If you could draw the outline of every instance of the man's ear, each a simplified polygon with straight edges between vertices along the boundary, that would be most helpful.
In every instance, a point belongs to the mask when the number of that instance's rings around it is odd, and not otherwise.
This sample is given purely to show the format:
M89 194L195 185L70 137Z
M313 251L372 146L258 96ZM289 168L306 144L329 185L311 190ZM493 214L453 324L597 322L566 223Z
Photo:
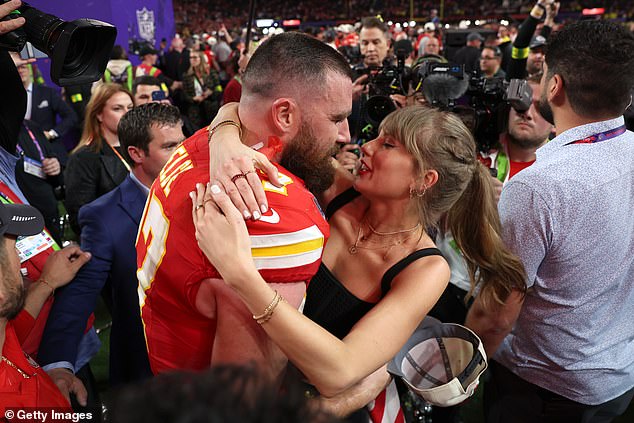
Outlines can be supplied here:
M271 106L271 115L274 128L282 135L293 136L299 130L301 119L301 113L298 105L295 100L288 98L279 98L274 100Z
M142 149L135 146L128 146L127 149L128 154L133 161L134 163L138 164L143 163L146 157L146 154Z
M562 105L566 100L565 84L563 79L560 74L555 74L549 81L547 87L547 92L548 100L552 103L556 105Z

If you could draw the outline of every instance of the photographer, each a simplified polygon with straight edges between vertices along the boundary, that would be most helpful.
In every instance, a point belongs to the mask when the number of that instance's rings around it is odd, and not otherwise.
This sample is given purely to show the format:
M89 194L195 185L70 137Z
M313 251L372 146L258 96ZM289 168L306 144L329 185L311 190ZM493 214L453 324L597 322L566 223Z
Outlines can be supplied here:
M495 183L497 190L497 200L502 190L502 185L520 171L533 164L536 157L536 150L547 142L549 136L554 127L542 117L537 108L541 93L541 89L539 83L542 75L538 74L527 79L533 94L533 103L527 111L519 112L511 107L509 111L507 132L501 135L500 146L487 152L480 152L480 160L488 167L495 170Z
M376 17L367 17L362 20L362 24L359 35L360 37L360 49L363 59L363 63L353 68L353 110L348 120L353 142L363 136L362 132L367 123L364 116L365 108L369 94L369 87L368 83L372 74L378 73L381 67L387 62L390 45L390 35L388 27L383 21Z

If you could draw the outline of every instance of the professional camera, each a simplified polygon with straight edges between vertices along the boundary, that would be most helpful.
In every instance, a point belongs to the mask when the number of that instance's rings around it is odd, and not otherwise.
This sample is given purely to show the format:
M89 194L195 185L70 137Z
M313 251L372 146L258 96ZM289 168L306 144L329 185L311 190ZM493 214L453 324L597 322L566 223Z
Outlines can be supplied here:
M369 97L365 106L365 112L367 120L374 128L378 128L379 125L386 116L393 111L396 110L396 106L389 96L393 94L398 94L407 95L410 82L411 72L410 68L405 66L405 60L411 51L411 43L405 39L410 51L402 44L395 43L394 49L397 59L397 64L393 65L389 63L380 68L369 69L368 88Z
M506 130L509 106L519 112L526 112L532 104L532 90L527 82L522 79L512 79L508 82L502 78L488 79L478 74L468 75L464 72L464 66L451 64L423 62L413 68L412 85L415 91L422 92L430 105L454 112L469 110L473 121L472 130L480 151L488 151L496 145L500 134Z
M481 151L488 151L496 145L500 134L507 129L509 106L521 113L527 111L532 103L532 90L525 79L514 79L507 81L502 78L496 78L489 80L481 76L472 76L467 93L470 98L470 106L474 109L475 122L474 136Z
M116 29L111 25L100 21L89 19L80 19L70 22L64 21L57 17L40 11L23 2L21 8L2 19L3 21L24 17L26 22L23 27L0 36L0 49L19 52L29 42L38 49L46 53L51 59L51 80L61 86L76 85L93 82L100 79L106 67L116 36ZM9 0L0 0L1 5Z

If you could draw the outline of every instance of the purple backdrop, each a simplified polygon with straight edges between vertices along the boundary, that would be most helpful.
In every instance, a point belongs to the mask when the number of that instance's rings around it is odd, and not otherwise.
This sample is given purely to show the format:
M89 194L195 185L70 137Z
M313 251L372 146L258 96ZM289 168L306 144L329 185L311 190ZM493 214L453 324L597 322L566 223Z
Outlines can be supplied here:
M28 3L44 12L49 13L69 21L81 18L90 18L100 20L114 25L118 31L116 43L128 48L128 41L133 38L153 40L156 48L163 37L169 41L175 32L174 14L171 0L28 0ZM53 86L50 80L50 59L39 59L36 64L41 69L47 84ZM133 63L138 63L138 58L134 56L129 56Z

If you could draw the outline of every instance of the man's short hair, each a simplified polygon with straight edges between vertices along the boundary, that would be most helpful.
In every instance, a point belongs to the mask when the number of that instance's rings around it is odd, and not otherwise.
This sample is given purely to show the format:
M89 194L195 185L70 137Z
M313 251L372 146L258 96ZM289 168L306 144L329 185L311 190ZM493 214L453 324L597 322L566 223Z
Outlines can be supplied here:
M594 117L617 116L623 113L629 103L631 90L634 85L634 34L623 25L608 21L579 21L567 25L561 30L551 35L545 50L545 59L548 69L546 77L550 79L554 74L559 74L563 80L565 91L574 112L584 117Z
M147 75L143 75L135 78L133 82L132 88L132 92L133 96L136 95L137 91L139 85L156 86L161 88L161 82L155 77Z
M115 45L112 50L111 52L110 59L113 60L127 60L128 56L126 50L120 45Z
M288 32L271 37L260 45L254 53L249 62L242 78L244 92L258 95L269 98L289 86L301 87L312 86L322 88L325 84L329 72L335 72L352 79L352 75L350 67L341 54L322 42L312 37L297 32Z
M385 34L389 33L388 32L388 28L386 24L380 19L376 17L372 16L370 17L366 17L361 20L361 29L369 29L376 28Z
M289 376L289 386L282 391L275 388L267 377L253 365L241 366L233 364L226 364L212 367L203 373L179 372L161 374L136 386L125 387L109 399L109 408L112 412L112 421L119 423L136 423L141 421L221 422L264 423L336 423L342 421L311 403L306 397L299 381Z
M483 51L486 49L491 50L493 53L494 57L496 57L497 58L502 56L502 53L499 47L495 46L486 46L482 48L482 52Z
M179 110L174 106L162 103L147 103L134 108L125 114L121 119L118 125L118 136L124 151L127 157L127 147L132 146L142 149L145 153L149 153L149 145L151 141L150 127L154 124L161 126L174 126L182 124ZM129 163L134 163L128 156Z

